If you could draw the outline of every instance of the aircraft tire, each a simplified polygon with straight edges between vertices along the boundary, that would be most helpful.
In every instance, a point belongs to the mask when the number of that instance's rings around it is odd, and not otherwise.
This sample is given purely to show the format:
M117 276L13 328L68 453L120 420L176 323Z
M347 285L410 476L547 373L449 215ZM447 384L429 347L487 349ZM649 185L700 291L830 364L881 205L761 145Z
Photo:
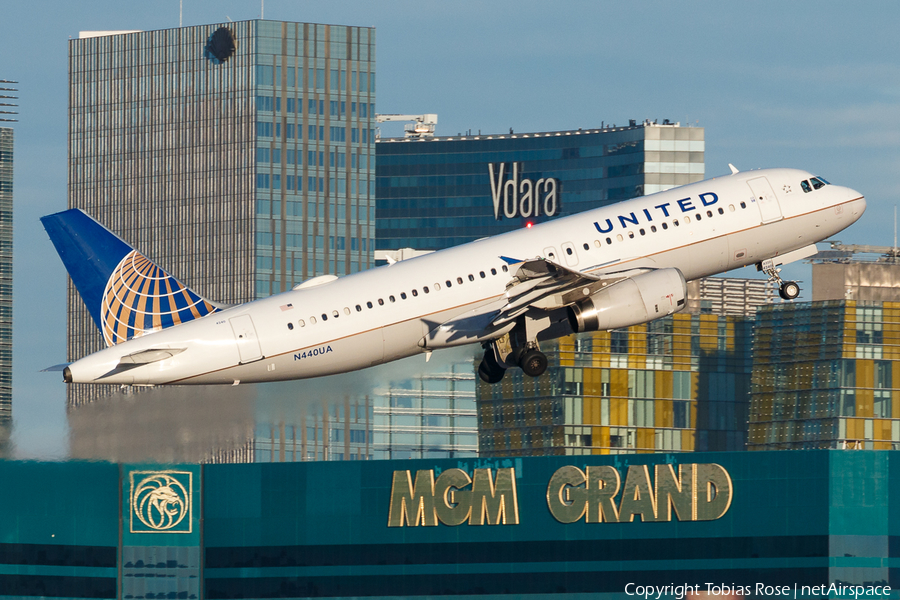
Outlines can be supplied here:
M540 351L531 349L525 352L520 358L519 365L525 374L531 377L538 377L546 371L548 364L547 357Z
M497 364L493 356L493 349L488 348L485 353L484 357L479 366L478 371L479 377L485 382L489 384L494 384L498 383L503 379L506 370Z
M800 289L799 285L795 282L791 281L786 281L788 282L783 282L779 288L779 294L782 299L788 300L792 300L796 298L800 295Z

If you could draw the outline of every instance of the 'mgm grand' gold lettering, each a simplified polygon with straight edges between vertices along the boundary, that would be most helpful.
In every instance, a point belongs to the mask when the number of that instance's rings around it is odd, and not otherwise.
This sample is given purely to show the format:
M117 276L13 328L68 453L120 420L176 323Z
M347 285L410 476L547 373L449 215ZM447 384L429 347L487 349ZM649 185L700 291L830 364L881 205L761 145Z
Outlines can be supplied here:
M727 471L718 464L693 464L677 465L677 474L672 464L659 464L654 467L654 482L650 481L649 465L630 465L625 478L620 503L616 506L615 497L621 488L619 472L611 466L587 466L587 472L573 466L565 466L556 471L550 480L547 491L548 508L555 519L562 523L572 523L584 519L589 523L612 522L634 522L636 515L644 522L669 522L673 513L678 521L702 521L720 519L729 509L733 494L732 481Z
M472 477L460 469L445 469L435 481L433 470L417 470L414 482L410 471L397 471L393 472L388 527L417 526L435 526L439 523L450 526L456 526L468 521L469 525L519 524L519 520L516 481L514 468L499 468L495 479L491 469L475 469Z

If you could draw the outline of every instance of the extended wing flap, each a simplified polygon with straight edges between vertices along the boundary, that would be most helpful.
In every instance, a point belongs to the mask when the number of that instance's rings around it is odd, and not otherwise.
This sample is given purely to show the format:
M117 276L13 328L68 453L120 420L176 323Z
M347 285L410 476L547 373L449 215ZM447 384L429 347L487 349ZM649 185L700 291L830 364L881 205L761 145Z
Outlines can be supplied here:
M572 304L606 286L645 270L638 270L597 275L574 270L544 258L536 258L521 262L511 282L507 288L507 302L490 323L495 326L500 326L515 320L533 308L550 310Z

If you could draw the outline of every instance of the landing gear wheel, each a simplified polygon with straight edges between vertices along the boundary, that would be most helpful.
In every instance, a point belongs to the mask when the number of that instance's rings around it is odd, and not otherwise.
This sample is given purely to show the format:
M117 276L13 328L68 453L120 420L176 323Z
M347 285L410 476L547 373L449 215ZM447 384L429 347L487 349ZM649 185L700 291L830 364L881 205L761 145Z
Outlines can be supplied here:
M485 351L484 357L479 366L478 371L479 377L485 382L489 384L494 384L498 383L503 379L506 370L497 363L494 354L493 348L488 347Z
M520 357L519 365L524 373L532 377L538 377L546 371L548 364L547 356L538 350L532 349L527 351Z
M796 298L800 295L800 287L796 282L790 281L782 282L779 288L779 294L783 300L792 300Z

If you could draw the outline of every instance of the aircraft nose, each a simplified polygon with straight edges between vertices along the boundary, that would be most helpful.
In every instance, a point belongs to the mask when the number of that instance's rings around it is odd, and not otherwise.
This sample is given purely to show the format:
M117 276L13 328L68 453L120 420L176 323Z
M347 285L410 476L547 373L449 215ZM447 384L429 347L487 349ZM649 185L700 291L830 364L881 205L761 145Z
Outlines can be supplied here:
M858 218L865 212L867 205L865 198L862 194L849 188L850 197L854 199L851 203L851 214Z

